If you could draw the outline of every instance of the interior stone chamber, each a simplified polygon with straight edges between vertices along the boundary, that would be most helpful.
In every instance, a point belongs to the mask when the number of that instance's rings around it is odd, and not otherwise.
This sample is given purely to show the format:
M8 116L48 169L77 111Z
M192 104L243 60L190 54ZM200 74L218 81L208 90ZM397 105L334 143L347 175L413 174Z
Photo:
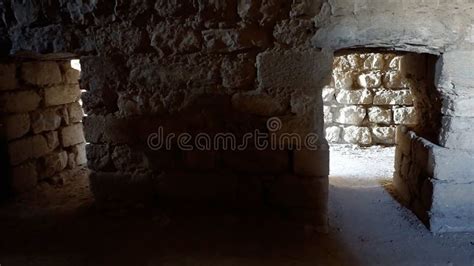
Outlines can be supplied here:
M396 139L390 138L389 144L397 144L395 184L404 202L435 232L474 231L474 174L468 163L474 160L473 112L474 22L473 1L379 1L329 0L257 1L233 0L211 1L192 0L174 1L71 1L8 0L1 2L0 43L0 93L2 116L3 122L2 131L21 121L32 123L37 109L59 108L51 115L58 123L39 131L30 126L11 138L5 132L2 144L9 160L8 174L1 174L13 178L10 183L27 179L27 186L19 185L14 190L24 191L42 179L31 179L31 173L40 169L39 163L55 155L59 166L50 172L62 172L64 162L84 163L80 151L69 148L83 145L82 126L85 133L87 164L91 171L90 181L96 200L101 203L127 204L138 201L147 203L157 198L160 203L218 205L247 209L275 208L322 231L327 230L327 212L329 153L325 132L323 92L326 97L335 55L346 50L378 48L359 60L375 62L372 55L380 52L420 54L426 64L408 68L408 72L401 72L401 80L412 79L411 71L424 73L426 93L399 108L416 108L416 99L425 104L417 112L417 123L389 123L391 134L398 130ZM173 141L169 150L150 150L146 139L161 126L166 134L187 133L194 137L201 132L213 136L224 131L240 136L256 129L268 131L267 120L277 116L282 124L275 133L315 134L319 136L316 150L287 141L280 150L250 148L240 151L222 150L184 151ZM58 109L65 108L69 118L80 87L69 86L69 75L64 60L80 59L82 70L79 81L86 118L67 122ZM37 142L55 133L60 141L54 149L37 150ZM58 97L56 104L49 105L48 91L54 91L51 97ZM371 76L359 85L370 88ZM25 158L17 159L14 153L20 151ZM393 57L384 59L389 68ZM15 171L19 167L32 171ZM75 136L69 143L68 133Z

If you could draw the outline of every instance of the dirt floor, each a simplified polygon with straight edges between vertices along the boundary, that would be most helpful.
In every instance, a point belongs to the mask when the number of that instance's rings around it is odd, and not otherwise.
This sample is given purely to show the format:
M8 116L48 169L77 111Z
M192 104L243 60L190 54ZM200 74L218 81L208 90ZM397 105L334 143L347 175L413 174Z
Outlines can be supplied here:
M347 146L332 147L331 159L330 204L330 234L313 234L266 213L250 214L241 214L219 211L196 211L185 216L170 210L140 207L110 211L101 210L96 207L88 188L87 171L79 171L59 187L44 184L35 192L0 207L0 265L217 265L440 265L474 265L474 234L449 234L434 236L419 222L413 214L402 207L390 195L390 180L393 161L393 150L377 148L357 149ZM346 170L356 165L363 171L359 174ZM361 162L367 168L359 167Z

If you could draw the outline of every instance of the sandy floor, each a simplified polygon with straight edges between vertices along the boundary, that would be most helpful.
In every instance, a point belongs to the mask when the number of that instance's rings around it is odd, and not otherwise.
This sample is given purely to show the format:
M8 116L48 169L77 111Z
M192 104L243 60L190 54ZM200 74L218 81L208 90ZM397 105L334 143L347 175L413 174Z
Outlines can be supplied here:
M80 172L60 188L44 186L40 191L0 207L0 265L7 265L217 265L429 265L474 265L474 234L450 234L434 236L408 211L399 205L389 194L393 149L371 148L368 159L366 149L358 149L348 153L353 148L335 147L332 151L329 212L331 229L328 235L317 235L311 234L264 213L244 214L199 211L183 216L170 210L137 207L136 209L105 212L94 207L88 188L86 171ZM361 167L360 163L366 164L370 168ZM349 172L347 168L358 169ZM31 205L32 200L39 203Z

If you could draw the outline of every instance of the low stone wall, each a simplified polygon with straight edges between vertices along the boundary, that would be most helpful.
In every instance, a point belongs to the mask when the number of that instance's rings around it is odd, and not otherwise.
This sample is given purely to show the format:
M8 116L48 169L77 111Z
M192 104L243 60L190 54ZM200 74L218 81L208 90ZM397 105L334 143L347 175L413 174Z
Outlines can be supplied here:
M385 145L394 145L396 126L401 125L416 126L417 118L413 88L420 85L416 79L408 75L414 60L419 60L416 55L385 53L351 53L337 56L334 62L332 80L331 84L323 89L325 130L327 140L332 143L348 143L369 146L374 144Z
M10 182L14 192L23 192L34 187L39 181L48 180L56 180L59 174L66 169L73 169L86 163L85 148L85 142L82 123L83 113L79 100L81 93L78 82L80 72L72 68L69 61L48 61L38 62L33 61L29 62L13 62L0 64L0 103L1 125L0 131L3 138L7 143L10 167Z
M432 232L440 233L445 232L470 231L474 230L472 222L474 218L474 188L471 182L474 171L470 164L466 163L473 160L474 152L465 150L455 150L441 147L430 142L401 126L397 133L397 149L396 153L394 183L401 201L417 215L429 227Z

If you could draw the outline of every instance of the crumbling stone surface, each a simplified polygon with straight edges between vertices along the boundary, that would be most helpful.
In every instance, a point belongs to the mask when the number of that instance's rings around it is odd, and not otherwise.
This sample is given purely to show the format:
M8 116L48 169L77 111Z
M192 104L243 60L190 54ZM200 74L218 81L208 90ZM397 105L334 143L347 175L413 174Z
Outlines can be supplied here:
M5 83L10 89L0 91L0 97L5 103L2 107L1 119L3 126L1 132L5 135L8 142L9 161L11 165L11 171L12 189L19 194L34 188L39 181L52 179L63 171L68 166L75 168L86 163L83 132L81 123L83 114L80 104L78 103L80 91L76 84L73 98L70 93L60 93L68 90L72 83L70 74L72 70L69 61L40 61L25 62L19 61L0 67L2 71L0 77L10 79ZM10 74L11 69L16 71ZM68 162L71 156L71 163Z

